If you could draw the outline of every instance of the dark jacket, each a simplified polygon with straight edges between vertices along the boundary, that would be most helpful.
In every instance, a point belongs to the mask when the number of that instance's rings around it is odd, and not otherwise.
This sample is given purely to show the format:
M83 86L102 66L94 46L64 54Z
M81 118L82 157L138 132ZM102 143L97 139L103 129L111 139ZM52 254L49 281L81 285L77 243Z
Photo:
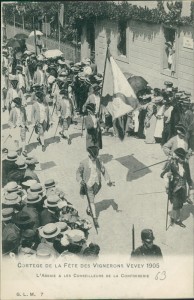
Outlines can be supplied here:
M131 257L136 258L136 257L138 258L155 257L162 258L162 253L160 247L156 246L158 245L153 245L151 249L147 247L143 244L143 245L139 247L132 252Z
M59 221L57 217L54 213L50 212L47 208L45 209L41 212L40 220L41 224L41 226L43 226L49 223L55 223Z

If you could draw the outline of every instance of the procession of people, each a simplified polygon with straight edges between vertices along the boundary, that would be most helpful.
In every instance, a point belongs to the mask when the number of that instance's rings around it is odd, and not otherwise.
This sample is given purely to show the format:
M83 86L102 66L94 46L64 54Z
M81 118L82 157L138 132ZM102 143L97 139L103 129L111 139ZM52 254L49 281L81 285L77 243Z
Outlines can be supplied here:
M95 206L95 197L101 188L101 173L110 187L115 185L98 156L100 151L103 147L103 136L110 133L115 139L119 134L115 122L110 113L101 103L101 91L103 87L103 74L98 73L93 57L84 59L80 62L73 62L65 60L62 56L48 58L45 54L47 50L43 46L39 47L40 52L37 56L32 52L24 48L22 54L18 56L22 49L7 47L5 42L3 46L2 75L2 114L8 114L9 133L7 138L12 138L15 146L15 151L11 151L3 145L2 152L5 157L2 162L2 186L3 190L2 209L2 228L3 254L8 255L12 253L24 257L51 257L76 256L98 258L101 246L88 241L89 230L94 226L97 231L99 227ZM125 139L130 138L144 139L146 144L159 144L168 158L161 175L166 180L166 189L169 199L172 204L171 219L171 225L176 224L185 227L181 220L180 211L185 202L192 204L188 191L193 188L189 165L189 158L194 152L194 104L189 93L181 91L170 82L166 81L163 89L146 86L136 93L138 101L138 106L126 115ZM55 126L61 139L67 140L67 144L70 150L72 142L71 133L69 129L72 124L76 124L76 119L80 120L82 131L86 133L86 159L80 163L77 171L76 178L80 185L80 196L86 196L88 206L87 211L90 221L82 218L76 208L66 199L64 191L57 187L53 179L49 179L44 183L40 182L35 167L38 162L37 158L30 155L27 147L33 134L37 134L37 140L44 153L46 149L45 137L52 126ZM159 247L153 245L154 236L152 230L146 228L142 233L143 246L132 252L132 257L150 256L153 248L153 254L162 258L162 253ZM28 119L26 108L30 109L31 120ZM26 141L27 131L30 135L30 140ZM48 170L48 178L51 177Z

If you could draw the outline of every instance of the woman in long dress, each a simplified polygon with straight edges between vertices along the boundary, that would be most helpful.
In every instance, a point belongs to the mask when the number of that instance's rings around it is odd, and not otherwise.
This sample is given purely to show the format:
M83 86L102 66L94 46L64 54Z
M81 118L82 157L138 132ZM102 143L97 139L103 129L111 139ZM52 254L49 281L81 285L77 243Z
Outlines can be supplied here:
M165 105L163 103L163 97L159 96L160 97L155 98L155 104L157 104L156 122L155 133L154 131L154 136L156 140L156 142L161 140L164 127L164 115Z

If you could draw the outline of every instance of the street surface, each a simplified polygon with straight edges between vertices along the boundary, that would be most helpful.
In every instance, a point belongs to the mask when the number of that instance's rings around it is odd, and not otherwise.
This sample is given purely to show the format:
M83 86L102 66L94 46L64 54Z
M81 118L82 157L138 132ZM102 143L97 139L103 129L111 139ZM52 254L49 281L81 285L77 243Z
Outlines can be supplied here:
M153 229L156 244L161 247L163 255L188 255L193 253L193 222L194 206L185 204L182 213L182 220L187 227L184 229L178 226L170 227L166 233L165 227L166 217L167 196L165 192L164 182L160 177L163 163L148 169L133 173L134 170L165 160L165 156L159 144L149 145L142 140L126 137L122 143L118 138L109 135L103 135L103 148L100 152L100 156L104 163L111 177L111 181L115 181L115 187L108 187L103 179L102 188L95 200L99 223L100 226L98 236L93 227L90 231L89 240L93 242L98 243L101 249L101 254L121 254L130 255L132 248L132 226L134 223L135 229L135 247L139 246L141 242L140 234L142 229L147 228ZM80 162L87 157L85 135L81 138L81 119L77 118L79 124L70 126L70 136L72 139L72 144L68 145L66 140L60 139L59 134L60 129L59 127L55 139L54 135L59 117L54 113L54 123L45 137L46 152L42 152L41 146L38 144L35 132L27 148L29 155L37 156L39 163L36 168L39 177L42 183L48 178L52 178L58 182L58 186L66 192L67 199L78 209L80 216L89 219L91 218L86 214L87 200L80 197L79 192L79 185L76 181L76 171ZM2 114L2 144L8 135L8 113L7 111ZM1 146L6 147L10 150L14 150L13 139L8 139L6 143ZM30 120L31 107L30 96L28 100L27 110L28 120ZM27 142L32 131L32 126L29 126L30 131L27 135ZM192 162L192 174L194 174L193 165L194 158L192 156L190 163Z

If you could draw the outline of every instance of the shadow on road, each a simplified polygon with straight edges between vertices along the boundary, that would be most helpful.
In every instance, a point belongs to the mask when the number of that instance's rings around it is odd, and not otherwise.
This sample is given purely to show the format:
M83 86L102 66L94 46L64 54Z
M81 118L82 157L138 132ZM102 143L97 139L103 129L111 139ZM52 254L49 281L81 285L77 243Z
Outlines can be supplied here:
M72 140L82 135L81 133L74 133L70 135L70 137Z
M58 136L54 137L51 137L45 140L45 145L46 147L51 144L54 143L59 143L60 141L60 137L56 137ZM33 149L38 148L36 147L40 145L39 142L35 142L33 143L32 143L26 146L26 149L29 154Z
M99 155L100 160L105 164L109 162L113 159L113 155L107 154L103 154Z
M2 130L8 129L9 127L8 123L2 125Z
M49 161L45 163L40 163L41 169L41 170L45 170L55 167L56 165L54 161Z
M111 205L113 209L114 210L116 211L119 212L118 208L118 204L113 200L115 199L105 199L101 201L96 203L95 205L96 211L96 213L97 219L98 217L102 211L107 210Z
M192 214L194 218L194 205L189 205L189 204L187 205L183 205L183 207L181 211L181 220L183 221L189 218L191 214Z
M132 155L130 156L129 155L115 159L119 162L129 170L126 177L126 181L130 181L135 180L144 176L152 172L151 171L149 168L139 171L135 172L137 170L146 167L143 163L139 161Z

